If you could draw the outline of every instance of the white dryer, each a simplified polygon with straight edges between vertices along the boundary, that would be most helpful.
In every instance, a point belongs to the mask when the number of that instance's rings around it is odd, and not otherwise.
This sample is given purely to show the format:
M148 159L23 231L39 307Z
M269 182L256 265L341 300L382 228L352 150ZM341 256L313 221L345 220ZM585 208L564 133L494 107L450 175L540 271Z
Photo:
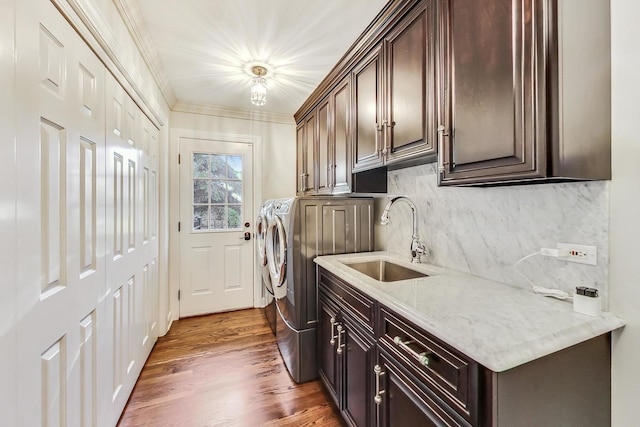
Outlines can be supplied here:
M264 309L265 317L275 335L275 327L276 310L273 290L269 271L267 255L267 232L272 213L273 200L266 200L263 204L256 221L256 244L258 267L261 271L262 279L262 292L266 304Z

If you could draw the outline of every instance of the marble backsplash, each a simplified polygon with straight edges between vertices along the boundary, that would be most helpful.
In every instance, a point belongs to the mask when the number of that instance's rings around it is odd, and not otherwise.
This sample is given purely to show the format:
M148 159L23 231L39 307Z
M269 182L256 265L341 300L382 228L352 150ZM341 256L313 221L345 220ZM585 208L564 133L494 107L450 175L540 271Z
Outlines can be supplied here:
M516 286L530 288L528 284L512 267L520 259L545 247L555 248L557 242L597 246L597 266L578 264L541 256L533 256L520 264L517 269L536 285L564 290L571 293L577 285L597 288L603 300L603 310L608 308L608 283L609 181L604 181L477 188L465 187L437 187L436 164L429 164L388 172L388 196L406 196L412 199L418 208L420 238L429 252L422 261ZM412 225L411 209L403 202L391 207L389 224L385 227L377 227L377 231L385 233L386 250L409 257Z

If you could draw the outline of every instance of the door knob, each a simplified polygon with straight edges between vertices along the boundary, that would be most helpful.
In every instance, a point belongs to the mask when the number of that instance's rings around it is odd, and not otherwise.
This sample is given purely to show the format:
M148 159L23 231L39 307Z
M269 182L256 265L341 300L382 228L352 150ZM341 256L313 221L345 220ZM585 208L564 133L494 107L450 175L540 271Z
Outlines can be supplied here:
M241 240L243 240L247 241L251 239L251 233L249 232L245 232L243 236L244 237L240 237Z

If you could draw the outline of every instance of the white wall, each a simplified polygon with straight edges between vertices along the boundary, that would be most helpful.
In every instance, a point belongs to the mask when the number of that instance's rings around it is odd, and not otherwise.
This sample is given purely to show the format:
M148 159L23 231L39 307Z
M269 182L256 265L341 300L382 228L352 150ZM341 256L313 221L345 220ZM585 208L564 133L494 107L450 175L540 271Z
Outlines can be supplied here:
M614 333L612 345L612 426L619 427L638 425L638 403L640 399L640 367L638 360L640 352L640 264L636 257L637 251L635 244L640 238L640 36L638 21L640 15L640 3L636 0L612 0L612 176L610 202L610 309L626 321L627 326L621 331Z
M262 200L295 196L296 173L295 169L296 161L295 124L289 124L233 118L172 111L171 116L171 128L224 134L245 135L256 136L260 138L260 148L258 161L261 165Z
M598 288L606 310L608 297L608 266L609 182L604 181L489 187L485 188L437 187L437 167L433 163L389 172L388 183L388 195L405 195L413 200L419 211L420 236L428 251L427 262L504 283L530 288L530 284L513 269L513 265L520 259L545 247L554 247L560 242L597 246L597 266L571 263L537 255L519 264L518 271L536 285L572 292L576 285ZM391 222L386 227L387 249L410 259L410 247L412 222L410 209L405 205L399 204L390 211Z
M295 123L282 123L221 116L209 114L177 111L172 111L170 120L172 137L170 141L169 154L170 162L170 188L171 210L169 216L169 223L175 225L179 220L178 204L179 196L179 179L176 159L179 151L178 139L181 134L188 135L193 133L235 135L249 136L256 140L258 145L254 162L256 172L255 176L254 197L255 201L253 218L257 217L261 201L268 199L291 197L295 195L296 175L296 156ZM174 321L179 315L179 307L177 297L179 285L179 235L174 225L170 230L170 307L169 314ZM259 277L255 277L255 304L260 305L260 299L258 295L261 291Z

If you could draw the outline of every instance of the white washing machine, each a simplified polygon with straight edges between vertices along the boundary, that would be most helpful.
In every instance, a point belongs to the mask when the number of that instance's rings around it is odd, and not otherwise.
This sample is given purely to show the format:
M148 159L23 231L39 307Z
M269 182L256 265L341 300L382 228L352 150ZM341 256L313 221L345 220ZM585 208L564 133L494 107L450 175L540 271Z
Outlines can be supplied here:
M273 200L266 200L263 204L256 221L256 244L258 267L261 271L262 277L262 292L266 304L264 310L265 316L275 336L276 320L276 310L273 290L270 276L266 251L267 247L267 232L272 213Z
M317 256L374 250L373 233L374 215L372 198L318 197L300 197L274 200L272 207L272 213L266 237L266 253L276 305L276 340L285 364L293 380L300 383L317 377L317 334L317 301L316 270L313 259Z

